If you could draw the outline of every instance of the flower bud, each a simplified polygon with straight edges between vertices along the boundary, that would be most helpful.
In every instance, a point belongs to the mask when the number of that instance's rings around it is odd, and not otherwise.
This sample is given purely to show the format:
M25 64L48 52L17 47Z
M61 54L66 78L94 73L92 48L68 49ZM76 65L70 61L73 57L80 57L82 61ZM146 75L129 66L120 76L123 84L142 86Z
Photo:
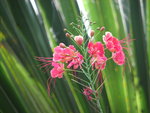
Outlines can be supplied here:
M80 28L80 25L77 25L78 28Z
M74 39L78 45L82 45L83 41L83 37L79 35L80 36L75 36Z
M104 31L105 29L104 25L103 27L100 28L100 31Z
M63 43L61 43L58 45L62 48L65 48L67 46Z
M90 25L94 23L92 22L90 22Z
M69 33L64 34L66 35L66 37L70 38L71 37Z
M90 32L90 36L93 37L95 33L94 30L91 30Z
M97 27L97 30L100 30L100 27Z
M72 22L70 23L71 27L74 23Z
M67 30L65 27L64 29L65 33Z
M70 35L70 38L74 37L72 36L74 35Z

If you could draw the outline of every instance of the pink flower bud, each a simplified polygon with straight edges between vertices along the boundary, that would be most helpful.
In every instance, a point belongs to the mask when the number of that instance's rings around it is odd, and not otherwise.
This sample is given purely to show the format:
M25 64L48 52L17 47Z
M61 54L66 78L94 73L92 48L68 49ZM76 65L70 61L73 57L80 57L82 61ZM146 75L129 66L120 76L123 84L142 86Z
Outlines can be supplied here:
M66 35L66 37L70 38L72 36L68 33L64 34Z
M75 36L74 39L78 45L82 45L83 41L83 37L79 35L80 36Z
M63 43L61 43L58 45L62 48L65 48L67 46Z
M90 36L93 37L95 33L94 30L91 30L90 32Z
M103 27L100 28L100 31L104 31L105 29L104 25Z
M92 100L92 96L90 95L92 95L94 91L88 87L84 89L83 88L83 93L87 98L88 100Z

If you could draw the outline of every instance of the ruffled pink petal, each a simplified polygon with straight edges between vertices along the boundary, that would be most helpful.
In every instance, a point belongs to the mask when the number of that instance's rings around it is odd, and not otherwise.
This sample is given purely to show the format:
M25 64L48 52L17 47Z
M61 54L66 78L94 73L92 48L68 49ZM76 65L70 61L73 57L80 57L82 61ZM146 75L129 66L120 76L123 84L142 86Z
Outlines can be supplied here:
M104 36L103 37L103 42L105 42L105 43L112 40L113 37L111 33L110 32L106 32Z
M64 69L64 64L54 62L53 61L52 66L54 66L54 67L50 72L52 78L58 78L56 77L61 78L63 77Z
M117 52L122 50L121 42L116 38L112 36L112 33L110 36L110 32L107 32L105 36L103 36L103 40L106 45L106 47L109 51L113 52Z
M113 52L112 57L115 63L119 65L123 65L125 62L125 55L123 51L119 51L119 52L114 53Z
M102 43L101 42L97 42L94 44L93 42L89 42L88 45L88 54L89 52L90 56L94 56L98 54L99 55L103 55L104 53L104 48Z

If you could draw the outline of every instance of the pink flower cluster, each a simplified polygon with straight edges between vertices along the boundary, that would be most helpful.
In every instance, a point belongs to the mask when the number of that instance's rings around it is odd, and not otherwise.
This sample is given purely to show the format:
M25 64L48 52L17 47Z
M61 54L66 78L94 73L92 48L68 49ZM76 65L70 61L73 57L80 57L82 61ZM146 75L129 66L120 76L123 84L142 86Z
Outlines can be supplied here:
M82 62L83 64L83 56L75 49L73 45L69 45L69 47L64 46L66 45L62 46L63 44L61 43L59 47L58 45L55 49L54 47L54 52L52 62L52 66L55 67L51 70L50 74L51 72L51 77L54 78L59 77L57 78L61 78L63 77L64 69L64 64L68 65L67 66L67 68L71 68L76 69L80 66L81 67Z
M41 57L36 57L36 60L42 62L41 67L41 68L45 68L46 66L46 72L49 68L47 66L51 65L53 67L50 72L51 78L50 82L53 78L62 78L65 71L66 70L75 69L71 71L73 71L80 68L81 70L76 72L78 72L78 73L82 72L86 74L89 78L90 83L92 81L92 84L97 82L95 79L99 79L99 81L102 80L102 75L101 70L104 70L106 66L106 61L107 63L108 59L113 59L114 62L119 65L123 65L125 62L125 55L123 51L123 47L122 47L121 43L125 43L125 39L120 41L116 38L109 32L106 32L104 36L103 35L103 40L104 44L100 42L95 42L95 43L91 41L94 37L95 31L93 30L91 30L89 38L84 42L84 37L80 35L76 36L72 35L72 33L66 33L66 37L67 37L75 42L76 46L83 52L88 53L90 59L86 60L86 57L84 62L83 58L84 58L76 49L73 45L66 46L64 43L60 43L59 46L55 47L54 50L53 56L52 58L46 57L47 58ZM95 95L92 94L94 94L98 95L96 90L90 85L86 87L82 82L79 84L85 86L84 90L83 88L83 93L87 98L88 100L92 100ZM91 67L92 67L93 70L96 69L98 76L98 78L93 77L93 75L94 73L89 72ZM109 58L105 57L108 55L105 56L105 51L107 52L111 52L112 56ZM102 31L106 28L103 27L101 28L97 29L101 31ZM82 65L83 62L88 64L90 64L90 66L88 65ZM82 81L83 80L78 77L75 77L78 79ZM78 80L76 83L79 83ZM88 43L87 45L87 41L89 41ZM87 73L85 72L86 70L87 72Z
M103 70L104 69L106 65L107 57L105 56L104 47L102 43L100 42L92 43L94 42L89 42L88 45L88 52L92 58L91 59L90 61L93 68L99 69Z
M123 47L122 47L120 42L117 38L113 37L111 33L110 32L106 32L104 36L103 35L103 40L106 45L106 47L111 53L112 51L112 57L115 63L119 65L123 65L125 62L125 55L123 51Z
M83 93L87 98L88 100L92 100L92 96L91 95L93 94L93 90L88 87L83 89Z
M103 40L107 49L111 52L112 52L112 58L116 64L121 65L123 65L125 62L125 55L123 51L123 47L122 47L120 42L117 38L113 37L111 33L109 32L105 32L107 33L103 36ZM106 56L105 57L104 45L100 42L92 43L94 42L89 42L88 45L88 52L92 58L91 59L90 61L93 68L100 69L102 70L105 69L106 63L107 59L108 60Z
M89 41L87 47L90 58L91 56L90 62L92 66L93 69L97 69L104 70L108 59L105 55L105 51L106 49L110 51L112 53L112 57L111 57L115 63L119 65L123 65L125 62L125 55L123 51L123 48L120 41L116 38L112 36L113 35L109 32L106 32L104 36L103 35L103 40L104 44L103 44L100 42L93 43L92 41ZM74 69L78 69L80 66L80 69L83 62L83 56L77 51L73 45L69 45L68 48L65 44L61 43L55 48L54 49L53 58L44 59L43 57L38 57L37 60L44 62L42 68L52 64L53 68L50 72L52 78L62 78L65 68ZM79 35L74 37L74 41L81 47L84 39L83 37ZM94 36L94 31L92 31L91 37ZM47 60L50 59L52 60Z
M79 67L81 67L81 65L83 62L83 56L77 51L73 45L69 45L69 47L66 47L63 43L59 43L61 44L55 48L54 47L54 52L53 56L52 65L54 67L51 71L51 77L54 78L59 77L57 78L62 78L64 71L64 63L67 64L67 68L71 68L76 69ZM102 70L105 69L107 58L105 55L104 46L101 42L98 42L94 43L90 41L88 44L88 52L90 56L91 57L90 62L93 68ZM112 52L112 58L116 64L121 65L123 65L125 62L125 55L123 51L123 47L122 47L120 42L117 38L113 37L111 33L110 32L106 32L104 36L103 35L103 40L107 49L111 52ZM83 42L83 36L81 39L81 36L76 36L76 38L75 42L79 37L80 41L80 42ZM81 45L83 43L81 43L79 44Z

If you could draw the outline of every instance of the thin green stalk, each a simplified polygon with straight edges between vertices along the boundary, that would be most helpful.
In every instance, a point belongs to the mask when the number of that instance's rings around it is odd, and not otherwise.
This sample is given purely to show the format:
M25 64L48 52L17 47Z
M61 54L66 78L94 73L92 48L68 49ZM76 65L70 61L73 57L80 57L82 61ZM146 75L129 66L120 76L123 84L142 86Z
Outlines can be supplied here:
M71 76L82 81L85 83L89 84L89 82L85 81L85 80L80 78L75 75L71 74L68 75L72 75Z
M99 109L100 113L103 113L101 105L99 101L99 99L96 99L97 106ZM96 91L94 85L92 85L92 90ZM96 94L94 94L95 96L96 98Z
M73 79L71 79L72 81L77 83L78 84L79 84L84 87L86 88L87 86Z

